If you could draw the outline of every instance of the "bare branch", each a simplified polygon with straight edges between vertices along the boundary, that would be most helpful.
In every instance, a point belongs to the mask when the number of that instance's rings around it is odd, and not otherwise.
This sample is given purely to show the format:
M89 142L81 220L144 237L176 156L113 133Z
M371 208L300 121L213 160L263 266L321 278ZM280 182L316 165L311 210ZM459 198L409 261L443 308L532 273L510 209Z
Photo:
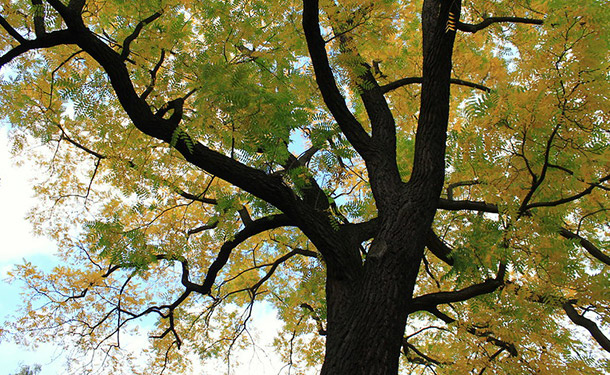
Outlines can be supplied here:
M387 93L389 92L410 84L422 84L423 78L421 77L407 77L389 83L380 87L383 93ZM449 81L452 84L478 89L487 92L491 92L491 89L483 85L459 79L453 78Z
M533 19L517 17L487 17L481 22L477 24L470 24L457 21L456 29L466 32L475 33L493 24L498 23L515 23L530 24L539 25L543 24L543 20L537 19Z
M123 43L123 47L121 53L121 58L124 60L129 56L131 43L138 37L144 26L152 22L161 16L163 12L155 12L155 13L143 20L138 23L135 28L133 32L125 39Z

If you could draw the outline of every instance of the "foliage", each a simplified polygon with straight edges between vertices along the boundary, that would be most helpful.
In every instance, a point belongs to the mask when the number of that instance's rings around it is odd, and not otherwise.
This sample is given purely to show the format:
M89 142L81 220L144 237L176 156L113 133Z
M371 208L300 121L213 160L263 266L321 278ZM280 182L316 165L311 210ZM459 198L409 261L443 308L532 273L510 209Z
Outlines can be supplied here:
M24 344L54 342L76 351L75 374L104 363L106 373L190 373L192 363L214 357L230 362L231 352L253 344L246 333L253 303L271 304L284 324L274 344L292 370L305 372L322 364L330 321L325 289L334 262L330 245L357 238L356 254L363 266L372 258L383 212L401 224L398 200L383 204L385 160L372 166L377 154L387 155L399 173L398 184L413 186L429 169L417 148L426 141L424 86L427 82L422 36L422 2L350 0L321 2L320 28L334 77L350 116L342 112L337 97L328 98L333 89L312 52L312 40L301 24L303 3L292 1L71 0L67 6L58 0L2 1L0 112L11 127L14 154L36 159L47 172L35 185L40 202L29 217L38 233L57 239L61 264L47 274L28 262L15 267L10 276L27 284L21 317L8 323L1 334ZM456 36L450 68L452 80L446 135L442 192L424 188L432 193L434 221L418 231L426 238L426 250L409 261L420 267L408 313L400 366L403 373L594 374L610 371L608 329L610 325L609 228L610 133L609 8L604 1L527 0L507 1L463 0L440 25L443 34ZM386 146L372 152L349 124L359 123L373 145L383 111L378 99L384 97L393 122ZM150 335L150 346L136 358L120 349L122 336ZM408 217L428 217L412 201ZM81 18L91 33L79 30Z
M13 375L37 375L41 370L41 366L37 364L35 365L31 366L23 365L18 372Z

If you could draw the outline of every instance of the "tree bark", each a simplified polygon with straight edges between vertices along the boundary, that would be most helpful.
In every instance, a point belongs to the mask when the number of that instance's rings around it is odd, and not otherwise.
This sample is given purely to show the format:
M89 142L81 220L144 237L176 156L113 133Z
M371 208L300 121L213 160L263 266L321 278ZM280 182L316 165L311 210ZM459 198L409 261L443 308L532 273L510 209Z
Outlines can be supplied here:
M449 107L451 60L455 31L446 28L450 11L455 19L459 19L461 1L443 0L425 0L422 12L422 24L424 56L422 78L422 97L411 179L406 183L397 183L391 178L386 179L382 194L375 195L378 207L385 207L379 212L378 229L366 258L360 279L336 278L333 271L329 269L327 280L327 297L328 311L326 355L322 370L323 375L338 374L361 375L394 375L398 373L400 351L415 284L428 232L434 216L444 181L444 159ZM377 181L384 181L376 170Z

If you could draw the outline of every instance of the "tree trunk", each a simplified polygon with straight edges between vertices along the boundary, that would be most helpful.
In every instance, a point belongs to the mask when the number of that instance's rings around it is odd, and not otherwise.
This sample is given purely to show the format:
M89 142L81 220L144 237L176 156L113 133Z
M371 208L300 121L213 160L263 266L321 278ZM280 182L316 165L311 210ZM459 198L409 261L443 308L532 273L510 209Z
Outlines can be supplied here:
M409 193L390 215L390 219L380 223L378 232L368 253L361 279L355 282L345 279L334 279L331 271L327 280L328 323L327 332L326 356L321 374L374 374L397 375L400 351L408 314L409 303L412 298L415 282L423 252L427 230L430 226L435 210L435 203L429 197L427 202L421 201L417 204L406 202L415 202Z
M453 0L425 0L422 11L423 55L423 76L420 113L414 153L414 165L409 182L397 184L392 179L375 181L377 190L381 187L384 193L375 195L378 208L385 207L379 211L379 226L368 254L362 272L362 277L357 280L335 277L332 269L328 270L327 285L328 323L325 361L321 373L325 375L394 375L398 373L400 352L410 305L428 231L431 226L444 181L444 158L449 109L451 61L455 32L446 26L450 13L458 20L462 2Z

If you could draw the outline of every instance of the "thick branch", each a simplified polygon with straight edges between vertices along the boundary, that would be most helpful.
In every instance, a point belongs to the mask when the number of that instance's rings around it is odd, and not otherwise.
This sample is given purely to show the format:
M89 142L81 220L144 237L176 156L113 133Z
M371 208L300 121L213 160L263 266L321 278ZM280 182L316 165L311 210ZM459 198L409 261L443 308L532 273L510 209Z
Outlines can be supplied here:
M102 66L109 78L117 98L135 126L146 135L162 140L173 145L184 157L188 162L268 202L285 212L293 211L297 198L290 188L283 184L281 176L272 176L259 169L253 168L213 150L194 140L183 129L176 142L174 137L177 127L177 118L165 119L154 115L147 103L137 95L123 58L115 51L104 43L83 24L80 14L75 14L57 0L48 1L62 16L70 31L55 32L37 40L18 47L4 55L1 61L4 63L27 50L61 44L76 43ZM62 40L59 36L65 36Z
M361 156L366 159L371 156L370 137L350 111L347 106L343 97L338 88L329 63L325 48L325 42L320 33L318 0L303 0L303 16L302 23L307 42L309 52L315 72L316 80L325 103L333 115L339 126L350 142Z
M414 298L412 302L411 312L422 310L428 310L440 304L444 304L456 302L462 302L480 295L491 293L504 284L504 276L506 271L506 267L502 262L495 278L486 280L482 283L476 284L457 291L432 293Z
M572 322L588 330L593 337L600 345L604 349L610 353L610 340L599 328L597 324L593 321L579 314L569 301L567 301L562 303L562 307Z
M42 4L42 0L32 0L31 3L32 3L34 24L35 35L38 37L41 37L46 34L44 15L44 5Z
M44 35L33 40L26 40L19 45L11 49L0 57L0 68L11 61L15 58L29 51L42 48L47 48L67 44L75 44L76 42L75 38L66 30L59 30Z
M440 198L438 204L437 208L450 211L467 210L482 212L493 213L500 213L497 205L484 202L480 201L474 201L464 200L456 201Z
M477 24L470 24L461 22L457 22L456 29L466 32L474 33L487 27L495 23L507 22L508 23L515 23L532 24L539 25L543 24L543 20L517 17L491 17L483 19L483 21Z
M422 84L423 78L421 77L407 77L389 83L380 87L383 93L387 93L389 92L410 84ZM487 92L491 92L491 89L483 85L459 79L453 78L449 81L452 84L474 88Z
M12 27L5 18L0 15L0 26L1 26L14 38L21 44L22 44L28 41Z
M592 243L586 239L577 234L570 231L565 228L560 228L559 234L563 237L569 239L576 239L589 253L591 255L605 264L610 266L610 256L605 254L596 246Z
M450 265L454 265L454 261L451 255L452 249L447 245L436 235L432 229L430 229L427 236L427 240L426 245L431 252L438 258Z

